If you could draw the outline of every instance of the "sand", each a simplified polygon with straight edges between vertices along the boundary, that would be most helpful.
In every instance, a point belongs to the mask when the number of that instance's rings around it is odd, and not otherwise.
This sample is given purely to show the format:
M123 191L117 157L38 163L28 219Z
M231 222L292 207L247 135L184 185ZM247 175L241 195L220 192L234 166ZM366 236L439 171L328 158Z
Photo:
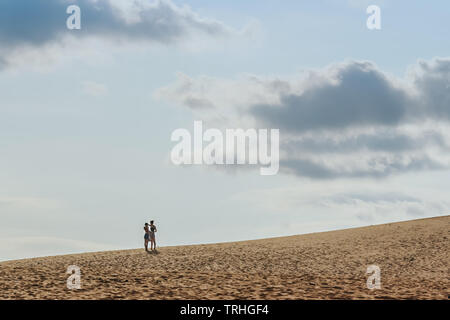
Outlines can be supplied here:
M147 254L142 249L79 254L9 261L0 263L0 299L447 299L449 294L449 246L450 216L441 217L320 233L240 242L189 246L161 247L158 254ZM78 265L81 269L81 290L68 290L66 284L67 276L66 271L69 265ZM368 265L379 265L381 272L381 289L368 290L366 282L368 277L366 273Z

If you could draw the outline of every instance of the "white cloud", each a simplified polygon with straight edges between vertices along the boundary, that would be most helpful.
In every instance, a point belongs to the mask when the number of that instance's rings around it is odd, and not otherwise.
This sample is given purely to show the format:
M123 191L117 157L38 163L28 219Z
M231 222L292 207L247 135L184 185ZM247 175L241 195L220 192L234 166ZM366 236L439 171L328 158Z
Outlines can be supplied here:
M99 83L92 81L86 81L82 83L83 88L83 92L88 95L95 96L103 96L107 94L108 92L108 88L105 84Z

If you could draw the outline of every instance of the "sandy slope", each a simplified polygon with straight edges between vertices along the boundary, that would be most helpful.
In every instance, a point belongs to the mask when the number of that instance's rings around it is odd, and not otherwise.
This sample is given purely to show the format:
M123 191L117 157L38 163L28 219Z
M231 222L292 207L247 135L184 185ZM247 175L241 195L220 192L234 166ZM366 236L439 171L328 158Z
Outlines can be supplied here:
M0 299L231 299L357 299L392 298L447 299L449 278L449 250L450 216L442 217L322 233L270 239L209 245L169 247L161 248L158 254L148 254L141 250L112 251L11 261L0 263ZM67 290L65 269L72 264L79 265L82 273L82 288L78 290ZM372 263L381 267L381 289L371 291L366 288L366 267Z

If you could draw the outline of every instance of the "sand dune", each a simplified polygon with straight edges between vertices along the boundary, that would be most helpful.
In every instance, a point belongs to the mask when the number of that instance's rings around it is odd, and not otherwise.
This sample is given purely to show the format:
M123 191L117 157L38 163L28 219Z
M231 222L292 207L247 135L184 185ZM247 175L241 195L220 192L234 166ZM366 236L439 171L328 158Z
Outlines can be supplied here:
M382 298L407 299L447 299L449 294L448 286L449 274L449 246L450 216L321 233L251 241L205 245L168 247L160 248L158 254L147 254L141 249L80 254L0 262L0 299L378 299ZM70 290L65 286L68 276L65 272L69 265L78 265L82 271L81 290ZM381 268L381 289L369 290L366 285L366 267L373 264Z

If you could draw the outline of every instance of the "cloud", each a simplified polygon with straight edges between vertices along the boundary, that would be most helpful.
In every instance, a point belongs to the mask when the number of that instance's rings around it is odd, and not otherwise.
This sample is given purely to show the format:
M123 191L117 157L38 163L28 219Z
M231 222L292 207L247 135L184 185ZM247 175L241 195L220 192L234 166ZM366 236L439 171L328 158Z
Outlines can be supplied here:
M336 66L328 70L326 74L310 75L319 79L314 85L300 94L293 92L280 95L280 103L275 106L271 104L260 104L252 107L251 112L263 122L271 126L290 131L302 131L322 129L337 129L352 126L383 125L397 125L404 120L407 114L408 107L411 103L406 92L400 88L394 87L384 74L376 69L373 64L366 62L354 62Z
M338 129L351 127L380 126L389 126L394 127L403 123L444 118L450 121L450 59L436 59L430 62L420 61L412 74L412 88L403 80L390 77L379 69L371 62L352 62L335 65L321 72L310 72L306 81L311 79L313 84L301 93L291 92L286 94L280 93L280 101L277 105L263 103L252 106L251 112L264 123L290 131L302 131L322 129Z
M414 84L420 94L418 104L420 104L422 111L417 115L422 119L428 116L431 116L438 119L444 119L450 122L450 59L439 58L430 62L424 61L419 61L418 66L411 72L414 72L413 77Z
M156 96L187 107L200 119L212 126L233 128L237 127L252 128L280 128L280 171L287 173L317 179L372 177L384 177L399 173L427 170L450 169L450 62L449 58L437 58L430 61L420 61L408 70L408 76L404 78L395 77L379 69L375 64L365 61L351 61L335 64L320 70L309 70L299 75L274 77L246 75L233 79L221 79L202 76L194 78L179 73L175 83L157 90Z
M92 81L86 81L82 83L83 89L83 90L87 95L96 96L103 96L107 94L108 92L108 87L104 84L99 83Z
M430 131L424 131L419 137L413 137L399 131L390 129L380 129L375 132L365 132L355 135L350 135L337 137L327 134L322 135L318 134L314 135L303 135L296 140L285 141L284 147L291 152L300 151L304 152L325 153L345 153L355 151L362 151L366 150L377 151L388 151L390 152L414 150L429 145L434 145L440 148L448 148L446 142L442 136L436 132Z
M67 38L99 38L122 42L131 41L146 41L162 43L171 43L185 39L194 34L202 34L214 37L227 35L235 31L231 28L218 21L200 16L187 6L180 7L174 4L169 0L160 0L152 1L136 0L127 2L119 0L35 0L31 1L21 0L2 0L0 4L0 69L8 65L8 60L19 51L57 44L64 45ZM81 30L68 30L66 26L66 20L69 16L66 12L67 7L72 4L77 4L81 10Z
M242 206L252 205L257 207L261 214L271 214L274 222L286 219L292 222L297 220L301 231L301 224L305 223L312 218L305 213L314 211L314 221L319 222L323 219L329 223L338 223L340 228L346 228L351 226L366 225L370 223L382 223L443 215L447 214L450 205L444 192L435 192L428 196L421 187L411 188L406 185L400 192L398 187L365 183L361 185L352 181L329 181L325 189L321 181L313 181L307 184L294 182L289 187L265 188L247 190L236 194L228 201L235 202ZM410 178L399 178L404 182ZM331 221L330 212L334 213Z
M373 157L369 160L365 159L361 162L361 158L355 157L354 161L348 161L345 163L331 163L334 161L317 161L303 158L280 161L280 167L283 167L284 172L306 177L318 179L345 178L359 178L370 177L379 178L388 176L397 173L402 173L414 171L431 170L445 169L446 167L425 156L417 157L397 157L382 156L378 157Z
M356 218L364 222L369 222L373 223L382 218L389 218L393 216L402 216L407 219L442 215L448 209L449 204L445 202L424 200L420 198L409 196L399 193L394 192L376 193L368 193L358 192L356 193L344 193L336 194L320 199L318 205L344 212L353 212Z

